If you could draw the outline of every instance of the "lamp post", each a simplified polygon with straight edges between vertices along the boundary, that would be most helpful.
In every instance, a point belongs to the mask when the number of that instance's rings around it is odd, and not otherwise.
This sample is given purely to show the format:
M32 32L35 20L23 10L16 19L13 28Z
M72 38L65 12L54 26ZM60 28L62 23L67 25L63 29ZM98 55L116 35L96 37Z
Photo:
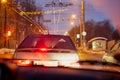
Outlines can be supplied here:
M9 29L7 32L8 44L8 48L10 48L10 41L11 31Z

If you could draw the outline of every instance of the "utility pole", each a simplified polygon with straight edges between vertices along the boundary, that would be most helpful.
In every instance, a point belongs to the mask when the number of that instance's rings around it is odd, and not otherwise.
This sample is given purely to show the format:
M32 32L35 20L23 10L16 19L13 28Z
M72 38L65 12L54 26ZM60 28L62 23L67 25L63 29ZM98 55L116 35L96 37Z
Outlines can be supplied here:
M85 4L84 0L82 0L81 3L81 13L80 22L81 20L80 29L80 35L81 35L80 39L81 47L85 48L86 46L86 38L85 25Z

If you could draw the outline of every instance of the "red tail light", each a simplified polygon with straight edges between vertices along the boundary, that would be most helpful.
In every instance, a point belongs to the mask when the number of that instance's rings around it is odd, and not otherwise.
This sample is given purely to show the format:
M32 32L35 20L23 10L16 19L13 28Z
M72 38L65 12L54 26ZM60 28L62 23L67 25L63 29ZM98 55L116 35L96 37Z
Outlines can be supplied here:
M42 48L39 50L43 51L47 51L47 49L46 48Z
M13 63L17 64L19 66L28 66L32 65L32 61L28 60L14 60Z

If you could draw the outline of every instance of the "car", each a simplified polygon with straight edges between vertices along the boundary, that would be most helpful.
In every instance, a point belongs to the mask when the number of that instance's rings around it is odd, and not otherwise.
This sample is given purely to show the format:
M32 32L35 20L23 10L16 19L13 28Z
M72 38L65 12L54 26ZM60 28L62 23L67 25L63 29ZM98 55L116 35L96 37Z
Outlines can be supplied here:
M14 55L13 56L14 62L19 65L23 65L30 64L32 61L34 65L38 65L51 66L58 66L58 64L62 66L66 66L70 64L71 63L79 61L79 58L77 50L74 44L69 36L61 35L44 34L32 34L34 35L30 35L25 38L15 51Z
M119 54L120 56L120 41L117 41L111 48L111 49L106 52L103 56L102 61L105 62L113 63L118 64L120 65L120 61L119 61L114 57L117 57L117 54L120 58Z
M120 0L0 0L0 50L0 65L0 80L120 80L120 65L118 64L120 61L120 57L119 50L110 50L106 53L106 49L110 48L113 45L114 41L120 40ZM102 60L104 54L108 55L115 53L112 57L115 60L105 59L109 61ZM6 49L12 49L12 51L6 51ZM15 53L14 51L15 48Z

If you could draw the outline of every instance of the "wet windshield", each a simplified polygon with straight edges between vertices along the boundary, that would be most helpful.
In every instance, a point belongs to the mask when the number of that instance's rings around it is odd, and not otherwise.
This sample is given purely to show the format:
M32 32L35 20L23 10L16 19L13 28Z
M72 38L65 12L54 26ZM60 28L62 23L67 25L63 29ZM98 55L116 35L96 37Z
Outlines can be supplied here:
M118 50L120 43L119 41L120 37L120 4L120 0L0 0L0 53L0 58L6 57L11 59L14 54L14 51L19 48L22 49L37 48L58 49L58 50L62 49L77 50L77 53L79 57L79 61L95 61L115 63L119 63L119 61L115 59L114 54L115 52L120 50L119 48ZM55 37L51 36L43 37L45 36L35 37L27 37L32 35L34 34L43 35L60 35L69 36L70 39L63 37ZM110 48L112 52L107 52ZM111 46L116 45L113 47Z
M0 0L0 80L120 80L120 0Z

